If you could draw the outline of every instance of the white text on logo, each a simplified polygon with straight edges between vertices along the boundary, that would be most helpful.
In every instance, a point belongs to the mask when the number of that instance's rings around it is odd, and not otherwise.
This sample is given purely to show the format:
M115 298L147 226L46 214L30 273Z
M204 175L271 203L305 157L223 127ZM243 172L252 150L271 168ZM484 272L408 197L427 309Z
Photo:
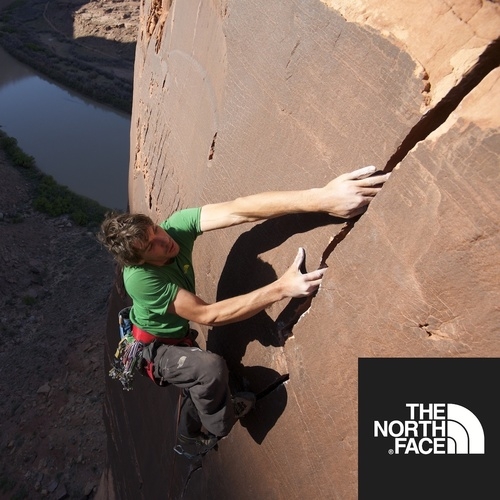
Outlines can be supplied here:
M374 437L394 437L394 449L389 451L395 454L485 454L484 432L481 423L471 411L462 406L450 403L407 403L406 406L409 410L409 419L403 421L399 420L387 421L374 421Z

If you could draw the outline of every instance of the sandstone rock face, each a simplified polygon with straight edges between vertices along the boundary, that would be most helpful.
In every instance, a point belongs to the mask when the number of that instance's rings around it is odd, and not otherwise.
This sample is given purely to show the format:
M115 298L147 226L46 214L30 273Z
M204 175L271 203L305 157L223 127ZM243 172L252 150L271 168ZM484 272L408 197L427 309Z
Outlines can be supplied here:
M291 1L273 0L262 2L145 0L141 8L141 27L136 57L130 176L130 209L145 212L160 220L175 210L267 190L285 190L318 186L344 172L370 163L394 174L360 220L351 223L318 215L297 215L201 236L195 254L199 295L209 302L257 288L281 275L292 262L299 245L306 248L308 270L324 262L330 267L321 290L311 303L278 304L246 322L221 328L200 328L200 343L225 357L233 375L232 385L264 392L253 415L238 424L216 453L206 456L201 470L193 471L182 457L174 455L176 389L162 390L141 379L131 396L110 383L108 406L110 437L108 482L117 498L357 498L357 360L361 357L475 357L500 355L498 270L500 262L498 175L500 120L499 46L500 18L497 2L430 2L412 2L414 11L398 2ZM110 353L117 343L114 317L110 324Z

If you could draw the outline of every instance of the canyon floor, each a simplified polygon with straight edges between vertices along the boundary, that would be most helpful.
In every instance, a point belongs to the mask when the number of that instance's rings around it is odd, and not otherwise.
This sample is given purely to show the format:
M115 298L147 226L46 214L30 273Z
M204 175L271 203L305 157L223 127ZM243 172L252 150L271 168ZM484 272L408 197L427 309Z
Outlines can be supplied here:
M105 458L106 438L102 415L102 405L104 394L104 370L103 339L106 325L108 296L113 283L113 264L91 231L74 225L66 217L50 218L33 210L31 204L33 185L1 155L0 160L0 298L1 308L0 323L2 334L0 338L0 415L1 421L0 444L2 451L0 474L0 498L91 498L98 484Z

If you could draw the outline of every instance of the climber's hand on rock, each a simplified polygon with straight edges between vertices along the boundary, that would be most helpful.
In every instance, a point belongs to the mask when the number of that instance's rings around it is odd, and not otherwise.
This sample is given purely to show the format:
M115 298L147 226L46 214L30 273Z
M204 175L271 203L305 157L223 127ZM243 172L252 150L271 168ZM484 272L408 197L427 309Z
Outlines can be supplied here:
M293 264L289 268L278 281L280 282L285 297L305 297L314 293L321 284L326 268L319 269L308 273L302 273L300 269L305 258L305 250L300 247Z
M326 185L321 191L322 211L327 212L331 215L343 218L351 218L365 211L368 205L378 193L391 174L390 173L373 175L376 171L376 167L372 166L367 166L339 176Z

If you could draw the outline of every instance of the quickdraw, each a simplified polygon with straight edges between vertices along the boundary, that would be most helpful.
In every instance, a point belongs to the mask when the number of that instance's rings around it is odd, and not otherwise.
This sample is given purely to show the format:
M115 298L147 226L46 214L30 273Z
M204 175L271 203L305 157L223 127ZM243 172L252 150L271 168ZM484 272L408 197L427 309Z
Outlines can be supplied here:
M174 452L188 459L188 460L192 460L204 457L210 450L214 449L218 450L218 443L216 442L211 445L201 448L199 452L193 454L188 452L184 450L180 443L173 447Z
M119 312L119 323L121 339L114 356L113 367L109 372L110 377L120 381L124 390L131 391L135 369L141 366L142 359L142 355L144 344L133 337L132 332L132 323L130 322L129 315L130 308L125 308Z

